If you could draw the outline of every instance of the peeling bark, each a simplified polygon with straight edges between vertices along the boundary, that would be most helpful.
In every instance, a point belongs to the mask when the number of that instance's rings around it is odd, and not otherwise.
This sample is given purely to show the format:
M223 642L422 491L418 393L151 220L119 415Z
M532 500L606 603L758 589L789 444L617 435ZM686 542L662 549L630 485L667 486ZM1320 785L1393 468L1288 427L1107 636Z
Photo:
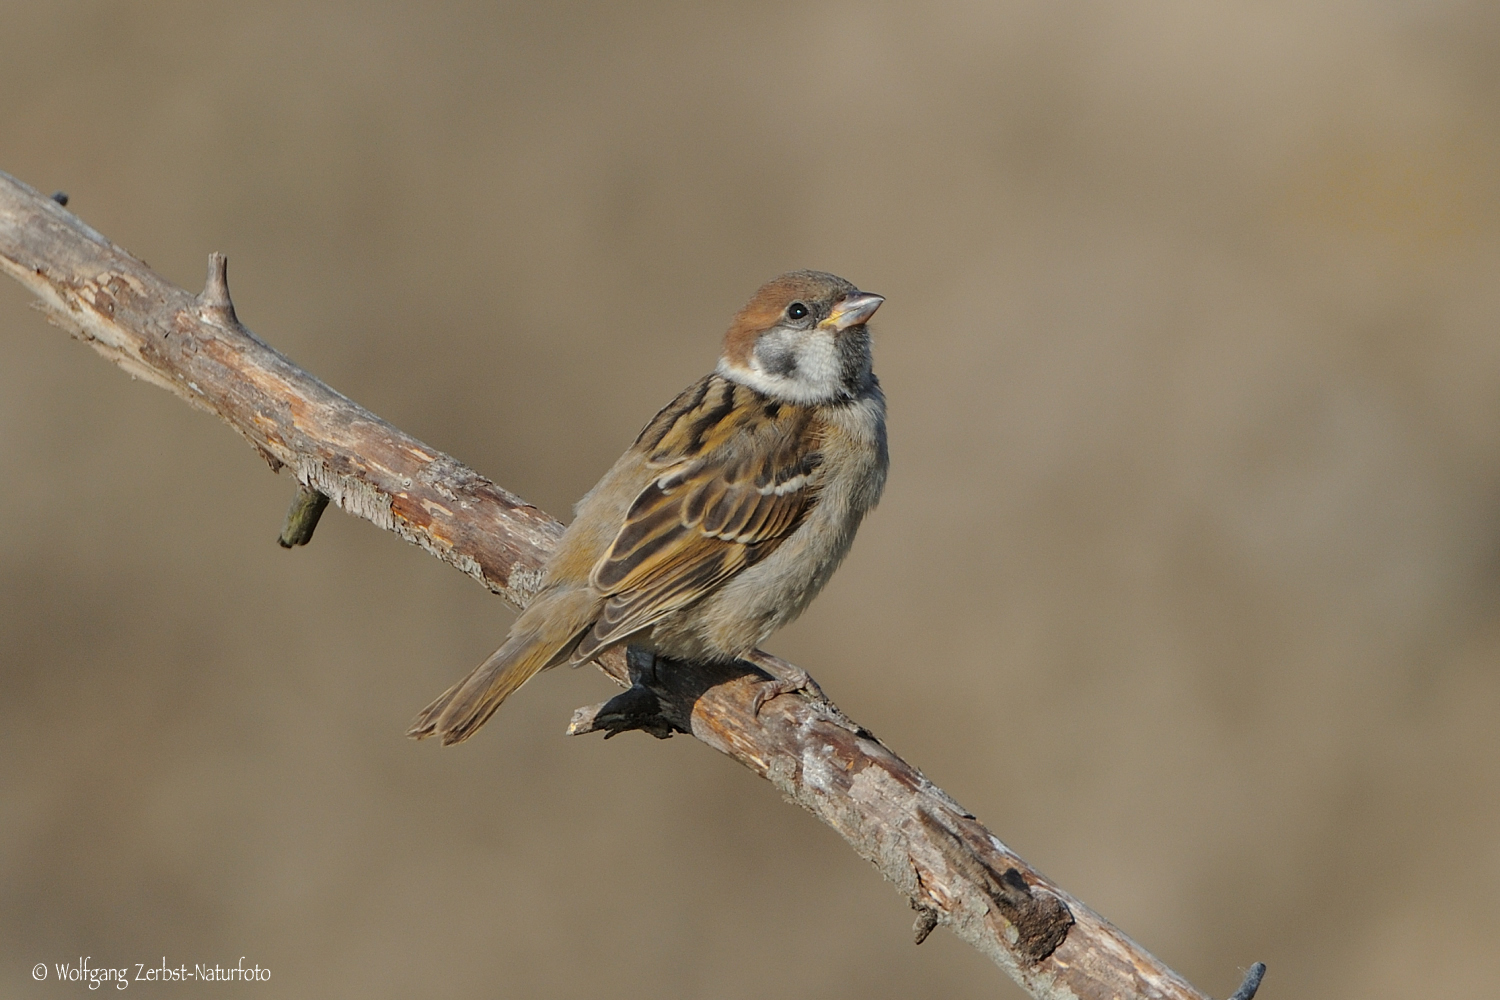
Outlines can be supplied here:
M172 285L50 199L0 172L0 267L35 293L49 317L129 372L223 418L275 469L289 468L302 486L282 543L305 544L321 511L316 496L409 540L522 607L537 590L541 566L562 532L560 523L451 458L393 427L297 367L240 324L230 298L223 255L212 255L205 290L196 296ZM801 697L778 697L756 712L756 695L767 676L749 662L726 668L671 663L634 650L601 657L600 668L629 690L602 705L576 712L569 732L642 730L662 738L685 732L752 769L839 833L907 897L919 914L914 932L918 944L940 923L985 953L1036 998L1208 999L1098 915L1028 866L970 814L867 731L837 711ZM1252 997L1265 967L1254 966L1237 998Z

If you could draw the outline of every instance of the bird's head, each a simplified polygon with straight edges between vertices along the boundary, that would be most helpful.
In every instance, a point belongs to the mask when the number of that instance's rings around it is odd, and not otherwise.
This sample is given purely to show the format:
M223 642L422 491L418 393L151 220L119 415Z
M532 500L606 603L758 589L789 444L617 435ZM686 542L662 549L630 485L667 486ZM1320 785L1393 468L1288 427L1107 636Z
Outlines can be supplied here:
M830 273L795 270L763 285L734 319L726 335L718 373L785 403L816 404L857 397L867 388L872 377L870 343L865 324L885 299L881 296L861 291L849 282Z

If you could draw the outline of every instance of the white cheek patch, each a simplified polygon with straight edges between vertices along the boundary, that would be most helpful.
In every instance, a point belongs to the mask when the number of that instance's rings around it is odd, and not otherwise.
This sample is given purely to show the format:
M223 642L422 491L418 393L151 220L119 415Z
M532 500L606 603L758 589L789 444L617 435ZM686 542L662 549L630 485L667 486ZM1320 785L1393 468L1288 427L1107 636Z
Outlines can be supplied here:
M752 352L748 367L732 366L721 359L719 373L773 397L799 403L816 403L836 398L841 392L841 367L833 332L828 330L796 331L776 329L763 334Z
M797 378L810 385L815 385L825 390L831 395L836 393L840 386L841 369L833 332L826 330L815 330L811 334L799 338L794 354L797 359Z

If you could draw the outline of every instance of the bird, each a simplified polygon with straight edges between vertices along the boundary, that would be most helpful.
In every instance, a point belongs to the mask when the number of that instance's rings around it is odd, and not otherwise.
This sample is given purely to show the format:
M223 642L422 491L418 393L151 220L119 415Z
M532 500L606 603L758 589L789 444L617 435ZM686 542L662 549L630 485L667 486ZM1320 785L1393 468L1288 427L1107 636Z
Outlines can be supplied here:
M872 369L871 337L866 324L885 299L830 273L804 270L785 273L762 286L732 319L715 369L680 393L648 422L635 441L575 507L575 515L543 567L542 586L512 626L502 647L426 707L409 727L408 736L456 745L472 736L519 687L538 672L564 664L578 666L623 643L684 663L728 663L747 658L774 675L756 701L816 687L805 673L756 649L769 635L801 614L846 556L863 518L880 500L889 465L884 394Z

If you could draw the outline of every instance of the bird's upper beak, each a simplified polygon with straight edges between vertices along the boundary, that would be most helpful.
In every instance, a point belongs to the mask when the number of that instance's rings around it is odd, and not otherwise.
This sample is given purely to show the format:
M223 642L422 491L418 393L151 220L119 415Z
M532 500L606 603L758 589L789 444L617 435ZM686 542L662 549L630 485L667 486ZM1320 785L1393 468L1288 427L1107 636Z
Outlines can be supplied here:
M884 301L883 295L855 291L835 305L831 313L820 325L841 331L866 322L876 311Z

